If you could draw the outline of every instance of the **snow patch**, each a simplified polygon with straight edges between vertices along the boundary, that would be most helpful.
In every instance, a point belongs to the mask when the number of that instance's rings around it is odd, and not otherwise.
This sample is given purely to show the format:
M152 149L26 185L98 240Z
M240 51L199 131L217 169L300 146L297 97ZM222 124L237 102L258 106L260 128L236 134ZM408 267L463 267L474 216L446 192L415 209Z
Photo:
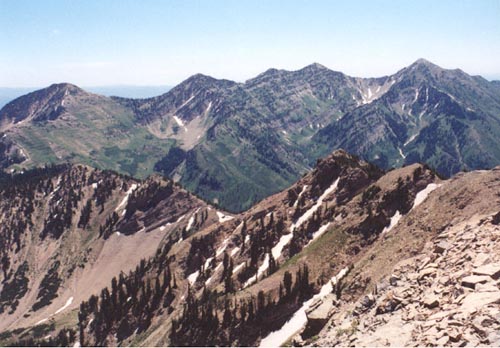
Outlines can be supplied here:
M205 262L204 265L204 269L207 269L208 268L210 264L213 259L213 257L209 257Z
M240 249L240 247L236 247L231 251L230 256L234 256Z
M223 214L225 213L219 212L217 211L216 213L218 217L219 221L219 222L224 223L224 222L232 220L234 217L227 215Z
M54 315L55 315L63 311L72 304L73 300L73 297L70 297L67 301L64 306L63 306L54 313Z
M175 114L173 117L176 122L179 126L184 128L185 132L189 131L188 130L186 126L185 126L183 121L178 117Z
M306 247L310 245L313 241L317 239L326 232L330 224L331 223L327 223L319 228L316 232L313 232L312 237L312 239L307 243Z
M345 276L349 270L348 268L344 268L335 276L330 281L323 285L319 293L315 295L310 299L304 302L300 309L295 312L290 320L289 320L278 330L271 333L261 340L260 347L278 347L282 345L292 336L304 328L307 322L306 312L312 303L319 299L321 299L333 292L335 284Z
M300 199L306 190L308 186L306 185L304 185L295 202L294 203L293 207L296 208Z
M405 147L410 143L417 137L419 133L417 133L413 135L404 143L404 147Z
M245 262L242 262L233 269L233 274L236 274L245 264Z
M229 242L230 237L227 237L221 244L221 245L216 251L216 257L220 256L225 250L226 249Z
M43 323L47 321L48 321L49 318L45 318L35 323L35 326Z
M176 223L177 222L179 222L185 218L185 214L181 216L177 219Z
M290 242L293 237L293 233L288 233L290 234L283 235L275 246L271 249L271 253L275 261L280 257L284 247ZM245 283L243 287L245 288L253 283L258 281L258 279L269 267L269 254L266 254L264 260L262 264L259 268L255 276L248 279Z
M192 215L188 221L188 223L186 227L186 231L188 231L192 228L194 221L194 215Z
M293 236L293 233L289 233L289 234L281 236L281 237L278 243L271 249L271 253L274 259L277 260L281 255L283 249L291 240Z
M401 148L398 147L399 153L402 158L405 159L406 157L403 152Z
M197 271L189 275L187 278L190 284L193 285L196 281L198 277L200 272L199 271L198 269Z
M128 191L126 192L125 196L121 202L120 203L115 210L116 211L120 210L122 207L126 206L129 197L132 192L137 188L137 184L133 183L135 184L132 184Z
M186 105L192 100L193 100L194 96L193 94L189 99L179 106L177 109L178 110L185 106Z
M292 232L303 223L309 219L316 211L322 204L324 199L331 193L337 189L340 178L337 178L333 184L328 188L327 188L314 205L301 216L300 216L296 222L292 224L290 228L291 232Z
M222 263L219 263L213 272L211 277L210 277L205 281L205 285L208 285L212 280L214 275L218 270L219 269L222 267ZM235 272L235 270L233 270L233 275Z
M245 288L254 283L257 282L259 277L268 269L269 265L269 255L267 252L266 254L262 264L261 265L258 269L257 272L254 277L250 277L245 283L243 286L243 288Z
M436 189L441 186L441 184L429 183L426 188L418 192L415 198L414 204L413 205L411 209L414 209L424 201L430 193Z
M402 216L398 210L397 210L393 216L391 218L389 226L387 226L383 229L382 234L389 232L393 227L395 227L401 218Z

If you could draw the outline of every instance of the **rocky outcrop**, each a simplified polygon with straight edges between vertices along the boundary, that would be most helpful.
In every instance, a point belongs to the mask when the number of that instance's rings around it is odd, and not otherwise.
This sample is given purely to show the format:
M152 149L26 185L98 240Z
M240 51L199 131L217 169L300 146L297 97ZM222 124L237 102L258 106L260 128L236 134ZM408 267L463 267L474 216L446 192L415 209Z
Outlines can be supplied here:
M377 285L377 292L351 304L345 304L343 311L331 320L328 328L322 332L316 344L331 346L335 345L376 346L396 345L405 346L440 346L451 345L455 346L500 345L500 285L498 281L500 274L499 262L500 258L500 228L493 223L493 216L487 217L476 216L468 221L448 228L438 234L434 242L426 248L423 253L401 263L394 268L393 281L383 280Z
M307 320L307 325L302 334L302 337L305 338L310 337L318 333L326 324L333 314L334 313L337 302L334 294L330 294L312 304L306 312Z

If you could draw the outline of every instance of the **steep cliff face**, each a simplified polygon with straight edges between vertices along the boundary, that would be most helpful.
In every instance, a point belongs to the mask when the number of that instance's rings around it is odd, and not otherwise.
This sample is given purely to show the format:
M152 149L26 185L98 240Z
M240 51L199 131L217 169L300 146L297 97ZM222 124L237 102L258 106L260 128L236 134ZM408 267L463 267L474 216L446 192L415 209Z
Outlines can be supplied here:
M132 269L143 259L153 256L157 249L168 238L179 238L189 221L199 212L206 210L206 204L167 180L155 176L145 181L139 181L112 172L96 170L85 166L71 166L67 165L33 170L11 178L5 178L0 186L0 206L2 226L0 230L0 257L2 264L0 295L0 330L14 329L18 327L52 323L54 317L69 316L74 323L76 316L70 314L82 300L98 292L110 282L112 277ZM190 224L192 230L216 221L216 217L212 216Z

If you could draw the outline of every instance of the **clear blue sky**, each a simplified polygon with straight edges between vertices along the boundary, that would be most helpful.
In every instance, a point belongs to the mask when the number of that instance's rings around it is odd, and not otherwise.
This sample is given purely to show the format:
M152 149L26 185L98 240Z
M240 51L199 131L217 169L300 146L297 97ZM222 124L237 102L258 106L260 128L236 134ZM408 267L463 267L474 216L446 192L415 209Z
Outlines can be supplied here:
M217 77L243 81L271 67L294 70L314 62L356 76L379 76L392 73L422 57L446 68L460 68L469 73L500 79L500 0L386 0L354 1L276 0L234 1L146 0L0 0L0 87L41 86L63 81L85 86L129 84L136 85L174 85L191 75L199 72Z

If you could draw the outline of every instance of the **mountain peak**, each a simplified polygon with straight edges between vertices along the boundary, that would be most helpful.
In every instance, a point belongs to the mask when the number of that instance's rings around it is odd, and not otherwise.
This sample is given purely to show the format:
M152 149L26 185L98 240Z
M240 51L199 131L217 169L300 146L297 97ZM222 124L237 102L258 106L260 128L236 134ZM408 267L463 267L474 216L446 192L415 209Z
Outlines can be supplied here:
M62 91L67 90L73 92L83 92L85 91L81 88L73 84L65 82L60 82L62 83L55 83L46 88L47 91Z
M328 68L323 65L320 64L316 62L312 63L313 64L308 65L302 69L301 70L319 71L324 70L329 70Z
M409 66L409 68L419 68L438 69L442 69L442 68L435 64L423 58L418 58L414 63Z
M236 83L229 80L222 79L218 79L211 76L206 75L199 73L191 76L185 80L180 84L175 87L182 86L193 86L204 87L223 86L227 87Z

